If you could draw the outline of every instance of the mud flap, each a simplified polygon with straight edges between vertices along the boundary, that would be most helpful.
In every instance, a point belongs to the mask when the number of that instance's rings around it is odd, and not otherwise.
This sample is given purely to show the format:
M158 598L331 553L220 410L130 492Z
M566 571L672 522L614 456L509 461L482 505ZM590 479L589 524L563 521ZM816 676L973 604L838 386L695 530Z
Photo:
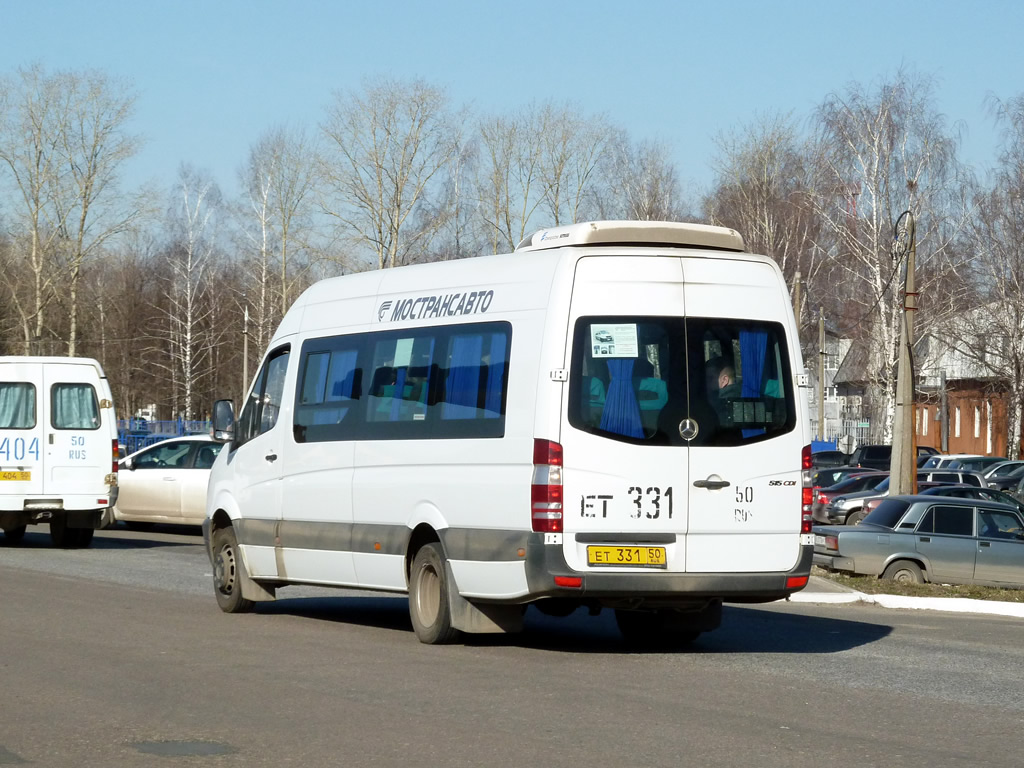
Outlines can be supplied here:
M447 594L452 626L461 631L472 634L495 633L513 633L522 631L524 610L522 605L502 605L471 602L459 594L450 563L445 562Z

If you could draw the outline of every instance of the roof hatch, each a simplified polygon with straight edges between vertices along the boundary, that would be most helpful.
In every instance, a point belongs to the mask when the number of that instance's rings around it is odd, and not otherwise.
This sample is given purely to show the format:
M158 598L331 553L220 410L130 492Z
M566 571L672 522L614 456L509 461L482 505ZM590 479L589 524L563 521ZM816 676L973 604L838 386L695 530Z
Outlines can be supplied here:
M680 247L699 247L742 252L746 249L741 235L733 229L722 227L698 224L656 221L596 221L579 223L566 226L540 230L520 243L515 251L539 250L565 246L588 245L654 245Z

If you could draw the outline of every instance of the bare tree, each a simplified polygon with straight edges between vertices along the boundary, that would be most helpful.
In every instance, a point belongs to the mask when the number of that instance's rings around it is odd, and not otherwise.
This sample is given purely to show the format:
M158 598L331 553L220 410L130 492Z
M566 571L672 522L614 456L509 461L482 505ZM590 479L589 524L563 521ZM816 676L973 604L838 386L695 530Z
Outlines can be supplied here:
M129 200L118 189L118 175L124 163L138 151L139 139L125 132L126 125L132 115L136 96L126 86L99 72L89 72L84 74L66 73L59 77L67 106L66 121L59 133L61 159L68 172L56 174L57 189L54 199L58 211L57 220L61 222L61 254L64 258L63 273L68 294L68 355L76 354L79 309L78 302L79 283L83 264L89 259L98 257L111 239L126 232L146 211L148 203L142 195Z
M687 214L687 206L683 201L676 168L670 159L668 147L662 142L632 142L624 131L618 130L610 141L594 190L595 206L598 216L603 219L654 220L679 221L693 216Z
M972 286L978 294L978 308L962 316L963 321L952 326L963 333L954 337L958 354L973 360L976 368L991 373L994 379L1005 382L1008 390L1008 457L1020 456L1024 401L1024 93L1004 103L996 103L998 121L1003 127L1003 141L996 166L985 189L978 191L975 198L975 215L970 233L971 248L975 255Z
M540 117L533 108L512 116L491 118L481 122L482 159L478 166L477 187L480 200L479 211L493 252L512 251L526 235L528 225L542 200L539 178L541 157L541 145L538 139L541 130Z
M12 214L15 236L15 261L24 264L28 285L22 286L8 284L11 302L19 316L25 354L32 354L34 341L43 338L46 310L55 298L55 287L60 280L55 259L55 245L63 235L69 207L57 205L55 198L63 182L62 175L69 172L62 150L62 135L68 120L68 95L60 75L50 76L37 65L19 71L15 79L0 81L0 101L6 106L0 114L0 160L6 172L3 179L14 191L19 203Z
M539 179L542 187L543 203L554 226L578 222L584 212L584 205L590 197L596 181L594 175L608 149L614 132L602 116L585 116L577 109L569 106L559 107L547 103L541 110L538 137L542 151L539 167Z
M246 304L252 308L257 353L265 347L276 324L286 311L295 294L295 283L309 266L309 242L313 234L311 220L316 178L316 145L303 131L279 127L268 132L251 148L247 164L241 174L245 199L241 219L241 229L246 241L246 252L251 255L244 258Z
M895 397L895 368L902 310L900 267L892 261L893 226L902 211L913 210L917 224L917 254L925 276L929 261L950 257L955 236L964 220L963 211L955 209L959 181L955 161L956 140L947 133L943 118L934 108L931 81L900 72L895 79L868 90L852 83L844 94L830 94L816 112L819 166L811 200L822 227L818 245L834 266L828 281L843 288L846 304L854 314L853 322L846 322L846 330L857 329L867 353L863 371L869 384L867 403L873 408L872 439L891 442ZM918 281L919 290L927 293L928 283Z
M222 198L216 184L205 175L187 166L181 166L179 179L168 215L169 241L165 254L168 271L158 334L162 340L162 351L156 353L156 363L169 374L173 394L172 411L186 419L192 419L195 411L194 388L196 381L210 372L213 338L209 321L210 305L206 275L215 256L216 224Z
M322 127L332 153L324 159L323 175L331 197L323 200L324 211L335 218L358 246L367 248L376 256L378 269L410 262L417 250L425 250L438 227L434 222L416 217L416 211L434 195L442 173L459 148L459 121L450 114L446 93L419 80L407 83L381 79L366 84L362 93L337 94Z

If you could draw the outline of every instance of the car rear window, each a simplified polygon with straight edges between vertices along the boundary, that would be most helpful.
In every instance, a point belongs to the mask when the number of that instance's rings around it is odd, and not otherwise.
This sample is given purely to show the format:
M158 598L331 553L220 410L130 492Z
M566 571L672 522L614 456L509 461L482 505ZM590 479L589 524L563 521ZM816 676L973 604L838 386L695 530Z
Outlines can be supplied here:
M906 501L899 499L885 499L872 511L862 520L862 523L869 523L894 529L899 521L903 517L910 505Z

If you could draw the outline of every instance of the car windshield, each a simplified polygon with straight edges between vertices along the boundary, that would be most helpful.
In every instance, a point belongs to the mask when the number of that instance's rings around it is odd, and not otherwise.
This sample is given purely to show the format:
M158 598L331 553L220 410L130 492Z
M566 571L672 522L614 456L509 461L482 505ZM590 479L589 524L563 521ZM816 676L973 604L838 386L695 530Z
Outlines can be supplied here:
M900 499L886 499L862 520L862 524L868 523L894 529L909 507L909 503Z

